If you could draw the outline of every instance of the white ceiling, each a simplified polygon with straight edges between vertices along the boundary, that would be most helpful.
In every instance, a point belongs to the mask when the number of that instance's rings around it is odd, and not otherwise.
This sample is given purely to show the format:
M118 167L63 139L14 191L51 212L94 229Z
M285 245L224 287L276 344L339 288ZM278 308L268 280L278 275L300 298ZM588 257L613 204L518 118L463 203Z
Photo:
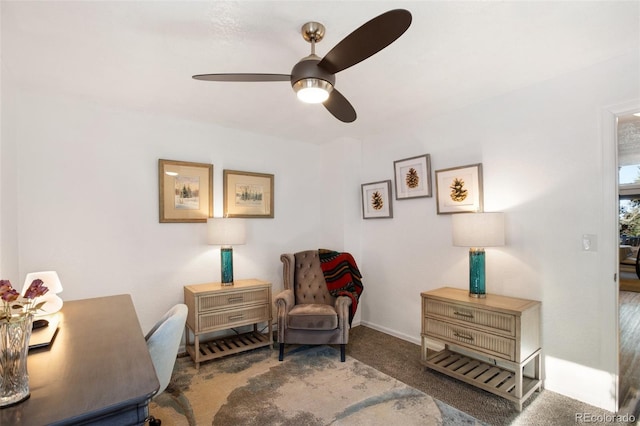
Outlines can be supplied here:
M622 55L640 50L639 2L421 1L404 2L394 1L307 1L285 2L274 1L210 2L125 1L17 2L2 1L2 85L8 83L47 94L61 94L111 106L212 123L267 135L321 143L345 136L366 139L366 135L402 129L433 116ZM310 20L320 21L328 28L325 38L316 48L321 57L358 26L385 11L402 7L413 13L413 24L399 40L364 62L337 74L336 88L349 99L359 115L357 121L349 125L338 121L321 106L300 104L288 82L254 83L217 83L192 80L194 74L225 72L289 73L296 62L309 53L309 44L300 37L300 26Z

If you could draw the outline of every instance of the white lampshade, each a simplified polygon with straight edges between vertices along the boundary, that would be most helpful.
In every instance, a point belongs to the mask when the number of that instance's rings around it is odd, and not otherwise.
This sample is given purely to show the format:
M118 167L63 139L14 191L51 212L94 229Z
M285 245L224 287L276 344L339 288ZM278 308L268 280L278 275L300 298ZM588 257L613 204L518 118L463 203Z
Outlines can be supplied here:
M37 312L36 316L44 316L52 314L59 311L63 305L63 300L56 294L63 291L62 285L57 273L54 271L44 271L40 272L27 273L21 293L22 297L31 284L35 279L39 279L43 281L43 285L47 287L49 291L45 294L37 299L40 302L45 302L41 310Z
M245 244L246 238L246 228L244 219L228 218L207 218L208 236L208 244L213 245L219 245L228 246Z
M505 243L504 220L504 214L500 212L493 212L491 213L464 213L452 215L453 245L465 247L480 247L503 246Z
M41 272L33 272L27 274L25 280L21 293L23 295L34 280L38 279L42 280L44 285L48 288L49 292L54 294L61 293L63 289L62 285L57 273L54 271L45 271Z

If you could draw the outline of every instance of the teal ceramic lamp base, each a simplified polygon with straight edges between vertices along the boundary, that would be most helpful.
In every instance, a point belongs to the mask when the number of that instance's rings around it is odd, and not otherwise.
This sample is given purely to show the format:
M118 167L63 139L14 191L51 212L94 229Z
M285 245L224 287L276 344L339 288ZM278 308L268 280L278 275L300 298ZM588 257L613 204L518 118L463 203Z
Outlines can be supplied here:
M221 282L223 286L231 286L234 284L233 279L233 252L231 247L221 247Z
M469 281L469 296L477 298L486 298L485 275L485 252L483 248L471 248L469 251L469 266L470 270Z

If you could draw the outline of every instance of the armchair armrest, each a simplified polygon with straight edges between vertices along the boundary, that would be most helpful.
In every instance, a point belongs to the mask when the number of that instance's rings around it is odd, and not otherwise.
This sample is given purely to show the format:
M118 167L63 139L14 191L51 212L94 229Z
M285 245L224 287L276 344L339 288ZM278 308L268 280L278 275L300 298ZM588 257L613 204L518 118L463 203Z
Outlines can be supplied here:
M283 279L284 289L288 289L293 290L294 286L295 259L295 254L286 253L281 255L280 259L283 264Z
M349 312L352 301L350 297L344 296L340 296L336 298L335 305L335 309L337 313L338 319L338 327L343 337L343 340L346 344L348 340L349 318Z
M278 310L284 309L285 313L288 313L290 309L294 306L294 297L293 290L288 289L280 292L274 298L274 302Z
M277 324L278 341L283 343L287 322L287 316L292 307L294 306L295 302L293 291L294 290L288 289L277 294L274 299L274 302L276 306Z

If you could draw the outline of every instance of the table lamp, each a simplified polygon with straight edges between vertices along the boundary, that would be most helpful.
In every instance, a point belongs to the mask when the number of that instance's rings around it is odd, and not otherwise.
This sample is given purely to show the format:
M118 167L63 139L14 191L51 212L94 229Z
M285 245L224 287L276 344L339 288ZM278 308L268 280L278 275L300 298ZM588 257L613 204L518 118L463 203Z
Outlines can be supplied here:
M44 285L47 287L49 291L38 299L39 301L46 302L43 306L41 311L35 314L38 315L48 315L59 311L63 305L63 301L57 294L63 291L62 285L57 273L54 271L44 271L40 272L33 272L26 275L25 281L21 293L23 297L26 291L34 280L38 279L42 280Z
M453 246L469 247L469 293L470 297L482 298L486 297L485 273L485 254L484 247L497 246L503 246L505 243L504 224L504 214L499 212L491 213L466 213L456 214L452 215Z
M245 222L243 219L227 218L207 218L208 236L208 244L213 245L222 245L220 253L221 259L221 279L222 285L233 285L233 254L232 245L238 245L245 244L246 234Z

